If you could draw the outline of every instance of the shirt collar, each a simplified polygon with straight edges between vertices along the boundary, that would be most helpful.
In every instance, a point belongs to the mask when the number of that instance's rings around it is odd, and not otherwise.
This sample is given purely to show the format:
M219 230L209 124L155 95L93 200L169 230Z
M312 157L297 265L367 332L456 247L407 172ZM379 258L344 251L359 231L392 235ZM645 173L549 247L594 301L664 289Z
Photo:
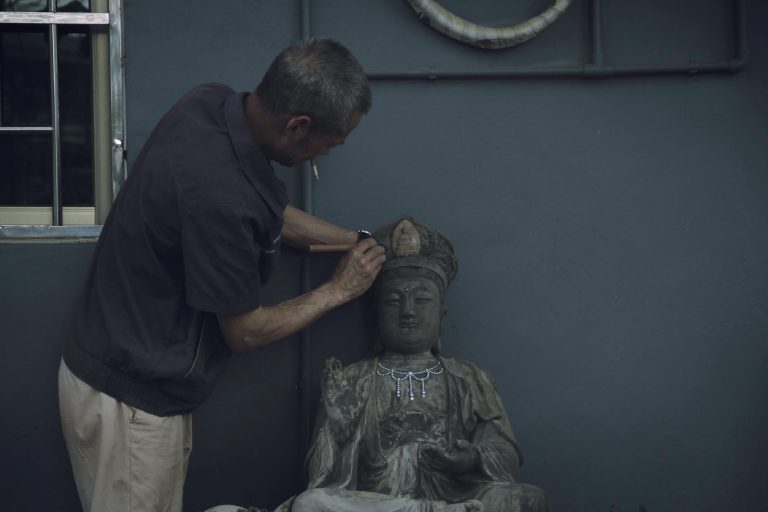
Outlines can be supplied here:
M245 115L245 98L248 93L236 93L227 97L225 101L225 119L233 146L246 178L263 199L275 215L282 218L284 210L288 202L287 192L284 183L277 178L270 162L258 146L254 139Z

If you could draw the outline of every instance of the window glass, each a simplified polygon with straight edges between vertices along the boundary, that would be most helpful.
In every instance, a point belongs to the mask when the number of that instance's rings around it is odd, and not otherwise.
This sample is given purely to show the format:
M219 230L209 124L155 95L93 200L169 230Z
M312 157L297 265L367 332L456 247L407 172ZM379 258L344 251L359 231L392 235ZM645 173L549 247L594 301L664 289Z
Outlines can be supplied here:
M62 200L64 206L94 206L93 139L91 48L90 33L81 28L58 26L59 83L60 135Z
M50 71L47 26L0 25L0 126L6 127L51 126L50 82Z
M109 48L113 40L112 27L108 30L104 18L97 20L100 26L94 31L93 20L64 15L93 12L94 0L0 0L0 101L0 224L62 224L103 222L113 195L110 116L110 83ZM115 74L122 84L122 69ZM109 0L110 6L114 2L119 6L122 0ZM51 44L52 34L56 34L56 45ZM58 215L59 207L64 207L63 215ZM47 17L31 13L49 13ZM117 34L122 30L118 22Z
M0 11L23 12L43 12L49 10L49 4L48 0L0 0ZM63 12L90 12L90 0L56 0L56 10Z
M2 155L2 164L0 168L0 206L52 206L52 146L50 133L0 133L0 155Z
M65 12L90 12L90 0L57 0L56 3L58 11Z
M0 0L0 11L34 12L48 11L48 0Z

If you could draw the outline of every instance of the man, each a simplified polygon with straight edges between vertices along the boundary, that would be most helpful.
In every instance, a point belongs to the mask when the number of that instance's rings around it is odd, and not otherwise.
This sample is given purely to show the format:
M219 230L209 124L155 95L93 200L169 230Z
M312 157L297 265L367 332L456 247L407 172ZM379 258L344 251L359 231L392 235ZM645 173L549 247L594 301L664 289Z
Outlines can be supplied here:
M191 445L191 411L208 397L231 352L242 352L262 347L299 331L336 306L356 298L368 289L385 260L384 251L371 238L358 242L358 234L313 217L289 205L284 184L275 177L270 160L289 166L328 152L343 142L371 106L371 94L363 69L347 49L331 39L296 43L277 56L254 93L237 94L225 85L209 84L192 89L163 117L147 141L105 223L75 318L73 336L66 341L58 378L62 424L80 498L85 511L181 511L183 487ZM273 305L262 304L259 287L272 276L282 236L293 245L354 243L328 281L304 295Z

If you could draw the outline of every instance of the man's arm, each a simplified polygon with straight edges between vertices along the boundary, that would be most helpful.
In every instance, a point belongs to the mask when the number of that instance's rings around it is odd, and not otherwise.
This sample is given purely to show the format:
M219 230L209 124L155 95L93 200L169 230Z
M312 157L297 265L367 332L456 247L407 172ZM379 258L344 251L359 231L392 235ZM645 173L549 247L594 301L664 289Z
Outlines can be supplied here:
M376 244L375 240L367 239L359 243L344 256L330 279L314 290L295 298L270 306L263 306L242 315L218 315L219 324L225 340L231 349L236 352L244 352L263 347L293 334L303 329L332 309L362 295L371 285L385 260L384 248Z
M293 246L302 247L315 244L353 244L357 242L357 232L339 227L294 207L289 204L284 211L284 221L282 235L286 242Z

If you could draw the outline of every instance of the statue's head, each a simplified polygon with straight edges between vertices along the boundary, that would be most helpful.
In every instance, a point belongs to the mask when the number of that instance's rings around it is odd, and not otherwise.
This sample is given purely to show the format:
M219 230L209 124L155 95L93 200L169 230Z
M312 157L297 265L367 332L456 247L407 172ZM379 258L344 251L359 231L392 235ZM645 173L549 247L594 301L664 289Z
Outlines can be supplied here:
M446 312L446 291L457 273L458 265L451 242L436 230L410 217L404 217L377 230L373 237L386 248L387 259L374 285L374 305L380 342L383 348L402 353L415 353L428 351L439 352L442 323Z

